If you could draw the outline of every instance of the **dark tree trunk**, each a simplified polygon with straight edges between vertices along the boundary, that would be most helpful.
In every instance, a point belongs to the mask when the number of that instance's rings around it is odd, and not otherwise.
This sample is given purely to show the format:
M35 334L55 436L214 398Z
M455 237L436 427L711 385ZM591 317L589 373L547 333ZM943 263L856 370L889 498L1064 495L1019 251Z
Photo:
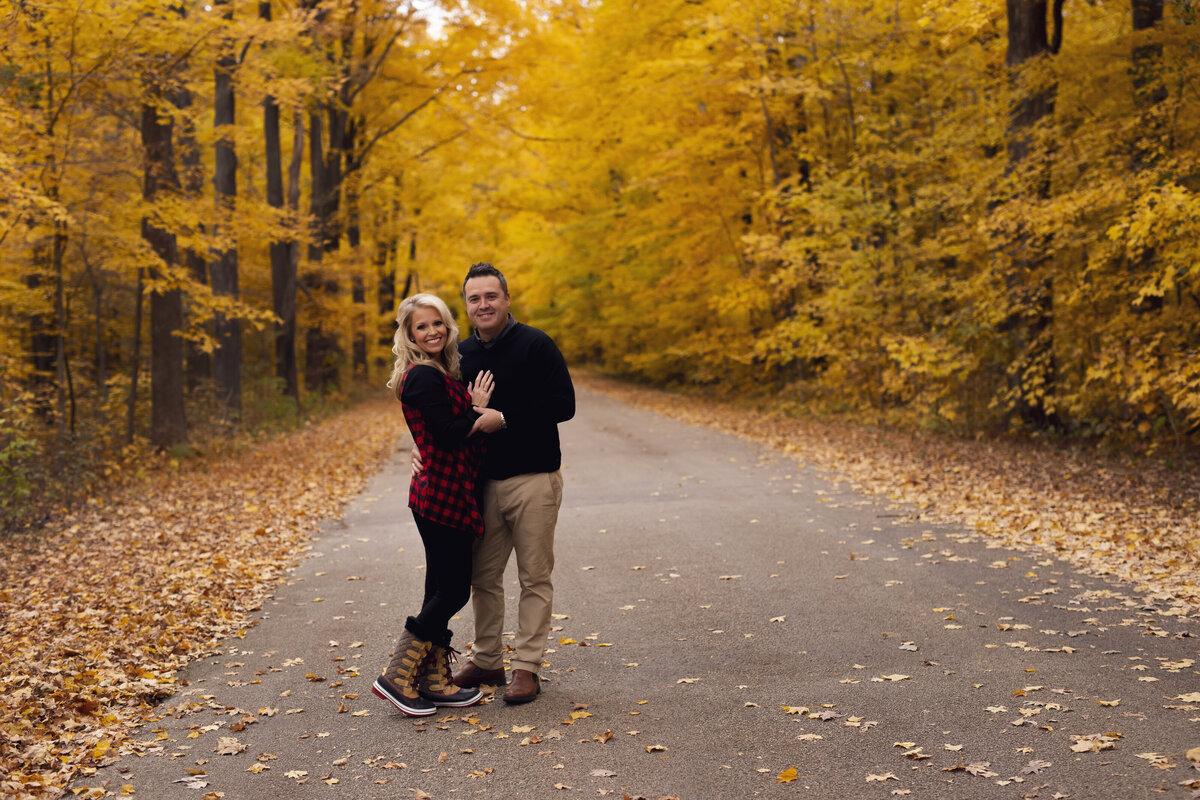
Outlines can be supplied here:
M292 150L288 173L287 202L289 217L293 220L299 219L299 211L301 192L301 179L305 148L304 133L304 115L298 108L293 111L292 129L293 133ZM300 241L293 237L288 243L289 270L293 278L294 285L298 287L298 280L300 257ZM293 292L292 327L290 331L291 345L289 349L292 361L291 370L294 378L298 370L298 360L296 355L297 335L295 292ZM297 386L296 395L298 403L299 393Z
M322 308L321 298L336 298L339 288L336 278L322 274L321 267L326 252L336 252L340 239L338 223L340 188L340 155L332 160L324 145L326 130L324 108L310 113L310 166L312 188L310 202L314 233L308 252L310 266L304 282L311 296L317 300L314 318L306 332L306 359L305 382L308 390L321 393L338 387L338 367L342 354L334 327L325 317L326 309Z
M104 304L104 290L103 275L96 270L91 262L86 249L86 236L80 246L81 259L90 282L93 307L94 351L93 353L96 385L101 408L105 405L108 399L107 382L107 350L105 343L103 318ZM102 416L102 412L98 407L97 416Z
M158 290L151 296L151 441L156 447L166 448L186 440L182 340L179 335L182 327L182 298L179 289ZM152 204L160 191L179 191L179 181L175 169L172 139L173 125L169 117L160 118L156 106L148 102L143 105L141 129L145 160L143 197ZM166 266L175 265L177 258L175 235L157 225L150 217L142 219L142 235ZM164 276L152 269L152 278L160 279ZM131 397L136 398L136 374Z
M377 279L377 305L379 322L377 332L378 355L375 359L376 367L381 369L387 366L387 360L384 354L393 344L394 323L386 321L394 317L397 301L396 294L395 265L394 255L396 246L394 229L390 225L388 237L381 237L376 243L374 262Z
M184 112L180 143L184 191L189 198L198 198L204 190L204 169L193 123L187 113L193 102L190 90L182 85L173 95L174 105ZM186 387L189 394L212 378L212 358L198 343L189 340L185 345L186 375ZM199 286L208 285L208 269L205 257L194 248L188 247L183 251L190 278Z
M44 313L36 312L29 317L30 330L31 356L33 371L31 380L39 416L48 423L52 415L52 407L49 398L55 372L55 356L58 346L57 341L59 337ZM48 242L42 241L35 246L33 256L34 270L25 276L26 286L32 290L42 288L42 276L48 267L49 253Z
M218 58L215 71L214 122L217 132L214 179L217 205L218 235L222 222L228 230L224 234L230 237L237 196L237 161L231 128L235 121L235 99L231 80L237 62L230 43L225 43ZM242 347L240 319L218 310L214 322L215 346L213 368L216 398L227 419L235 422L241 415L241 378ZM215 295L237 298L239 293L238 280L238 256L236 243L231 242L228 247L217 253L211 268L212 287ZM231 20L233 12L230 0L219 0L215 5L223 6L222 19Z
M295 349L295 313L296 273L291 254L294 242L281 239L273 235L269 246L272 281L273 309L277 319L274 328L276 375L283 382L285 394L299 401L297 368ZM279 106L275 97L268 94L264 99L264 131L266 166L266 184L268 204L277 211L276 219L282 221L284 202ZM271 2L259 2L259 17L267 22L271 20Z
M351 117L347 121L345 186L347 213L347 241L356 269L352 277L351 297L354 308L353 316L352 361L355 375L364 380L367 376L367 321L365 280L362 273L360 213L360 169L362 165L359 158L363 120Z
M61 437L65 433L64 424L69 424L69 429L73 434L75 427L73 388L70 384L66 353L65 333L68 329L64 296L63 259L66 247L67 239L65 223L56 220L52 240L51 258L55 279L54 304L54 313L57 331L54 356L56 384L56 406L58 425L58 433ZM66 392L71 391L71 409L68 417Z
M1025 424L1042 429L1056 422L1049 407L1055 384L1052 331L1053 313L1053 287L1051 277L1046 274L1047 244L1041 237L1020 229L1012 241L1011 266L1006 277L1010 310L1004 325L1009 334L1012 360L1009 366L1009 388L1014 398L1016 412ZM1048 159L1031 162L1031 129L1054 111L1056 86L1050 84L1043 86L1027 86L1013 101L1007 135L1008 173L1036 171L1031 182L1033 198L1046 199L1050 190ZM1015 84L1022 69L1035 59L1048 56L1055 51L1061 36L1060 22L1061 0L1055 0L1055 46L1051 45L1047 25L1048 0L1007 0L1008 36L1006 63Z
M126 426L126 443L132 443L134 437L138 388L140 373L143 306L144 280L144 269L138 268L135 289L134 329L131 351L131 364L130 387L127 403Z
M340 217L344 159L346 155L349 113L355 81L352 71L353 38L356 30L356 5L352 3L349 8L350 18L340 22L341 42L334 42L329 31L320 29L326 14L314 0L303 0L302 6L316 9L317 39L324 42L328 60L335 65L343 80L336 91L317 105L310 114L310 139L312 186L312 217L314 221L314 239L309 249L310 270L303 281L310 294L322 307L322 297L332 301L340 292L339 282L333 274L322 273L320 266L324 254L338 252L343 231ZM306 386L316 392L338 387L339 366L344 360L343 350L327 308L318 307L316 317L306 334Z
M300 109L294 109L292 127L293 133L292 150L288 173L287 202L289 217L293 220L298 220L301 194L301 179L305 148L304 133L304 118ZM288 253L291 273L295 282L297 276L300 258L300 244L298 239L293 238L288 241ZM293 341L295 337L295 310L293 306ZM293 359L295 358L295 349L293 345L292 351Z
M54 417L58 435L63 436L65 420L63 353L65 329L62 311L62 261L60 223L54 222L52 235L35 244L33 271L27 278L28 288L39 288L44 277L53 276L54 281L50 298L53 317L49 323L41 313L31 315L32 354L34 370L33 381L37 411L44 420ZM46 124L43 133L47 138L54 137L54 109L59 101L56 91L55 75L49 69L50 59L46 58L47 71L34 98L34 107L44 111ZM44 174L49 181L48 196L52 199L58 199L56 157L52 150L48 157ZM54 411L50 408L49 394L51 387L55 395ZM48 36L43 43L48 52L52 46Z

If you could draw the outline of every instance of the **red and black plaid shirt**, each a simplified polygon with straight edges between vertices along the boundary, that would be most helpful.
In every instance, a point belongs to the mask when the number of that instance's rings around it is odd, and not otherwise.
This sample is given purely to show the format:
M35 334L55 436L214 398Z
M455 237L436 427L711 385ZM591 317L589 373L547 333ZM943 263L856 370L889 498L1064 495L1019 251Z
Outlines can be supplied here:
M479 477L482 461L482 438L467 436L477 415L473 413L470 395L463 384L430 366L416 365L407 370L403 378L402 405L404 415L423 465L421 472L413 476L410 483L409 506L414 513L440 524L483 536L484 528L478 496Z

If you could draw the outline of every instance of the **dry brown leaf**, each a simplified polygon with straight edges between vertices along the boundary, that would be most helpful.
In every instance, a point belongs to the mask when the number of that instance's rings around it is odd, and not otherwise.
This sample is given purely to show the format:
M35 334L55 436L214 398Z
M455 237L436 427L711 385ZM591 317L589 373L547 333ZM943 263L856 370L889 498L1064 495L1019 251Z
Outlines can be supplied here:
M391 398L366 404L264 442L229 434L197 457L170 463L170 457L140 453L127 475L141 474L124 488L115 485L112 496L55 520L29 546L4 553L0 566L0 673L9 677L0 711L0 729L9 737L0 755L0 775L36 770L47 789L64 789L84 765L110 763L119 747L131 739L143 707L158 705L177 689L177 671L222 636L245 636L250 613L296 561L323 519L334 518L405 435L403 418ZM50 668L73 681L82 675L91 701L73 702L64 687L42 686L42 677ZM112 647L112 627L96 620L121 620L121 647ZM38 637L28 637L28 619L40 619ZM257 713L270 717L280 710L264 708Z

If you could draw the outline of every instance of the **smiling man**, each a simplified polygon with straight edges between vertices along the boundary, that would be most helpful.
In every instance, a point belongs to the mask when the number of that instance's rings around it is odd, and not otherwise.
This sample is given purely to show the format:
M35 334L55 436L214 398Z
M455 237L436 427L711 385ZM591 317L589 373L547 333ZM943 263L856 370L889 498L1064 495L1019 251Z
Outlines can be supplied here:
M511 662L512 676L503 698L509 704L531 702L540 692L539 672L550 624L553 595L554 533L562 497L561 454L557 425L575 416L575 394L565 360L549 335L512 319L507 281L501 272L488 263L472 264L463 283L463 297L475 333L460 344L462 375L468 381L490 369L496 382L489 406L502 414L502 429L488 437L484 466L483 511L485 534L475 545L472 579L472 600L475 617L475 638L470 659L454 677L455 684L470 689L485 683L503 684L504 571L511 553L516 555L520 585L516 652Z

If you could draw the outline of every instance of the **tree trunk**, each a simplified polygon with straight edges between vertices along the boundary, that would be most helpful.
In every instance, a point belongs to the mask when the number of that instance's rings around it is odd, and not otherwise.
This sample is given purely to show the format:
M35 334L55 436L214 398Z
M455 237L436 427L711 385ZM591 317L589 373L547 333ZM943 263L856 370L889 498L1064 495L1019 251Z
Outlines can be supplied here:
M395 272L396 234L394 222L386 228L387 234L377 239L374 260L377 283L377 301L378 317L377 344L379 348L375 360L376 367L380 369L386 368L388 361L385 354L392 345L395 325L386 321L394 316L397 301Z
M352 276L351 299L354 306L353 316L352 359L354 374L361 379L366 379L368 374L367 357L367 318L365 281L362 273L360 213L360 169L362 165L359 157L363 120L351 117L347 119L345 187L347 212L347 240L355 270Z
M214 122L217 135L214 178L217 209L217 242L224 224L226 237L231 236L237 193L237 161L231 129L235 121L235 99L231 77L237 61L230 42L223 45L215 69ZM213 363L214 382L217 401L228 421L238 421L241 410L241 378L242 345L240 320L219 310L213 319L216 344ZM211 269L212 288L216 296L239 297L237 243L233 242L217 253ZM230 0L217 0L216 5L224 7L221 18L231 21L233 12Z
M324 110L319 108L309 114L311 191L310 206L314 227L313 238L309 246L309 270L304 280L310 295L317 301L314 316L306 333L306 389L323 393L338 386L338 362L342 359L336 333L326 318L326 311L321 301L325 297L336 298L339 289L337 279L322 275L321 266L326 252L336 252L340 238L337 222L339 187L337 183L337 173L331 170L324 145L325 131Z
M273 309L277 318L274 328L276 375L283 382L285 394L299 401L298 380L295 352L295 310L296 274L291 255L293 242L280 239L273 234L269 247L272 281ZM279 106L274 96L268 95L263 100L267 199L270 206L277 211L276 220L283 220L284 190L283 185ZM267 22L271 21L271 2L259 2L259 17Z
M1006 279L1010 309L1004 327L1009 333L1012 359L1008 368L1010 392L1014 399L1014 409L1024 424L1043 429L1055 421L1049 408L1055 380L1052 333L1053 309L1053 284L1045 269L1047 242L1025 230L1017 230L1012 241L1011 264ZM1048 163L1027 163L1031 152L1030 132L1034 125L1054 112L1056 86L1028 86L1015 98L1011 108L1007 140L1008 173L1032 169L1038 171L1032 182L1034 199L1046 199L1050 190ZM1006 0L1008 23L1006 63L1015 87L1021 70L1037 58L1046 57L1053 51L1047 29L1047 0ZM1056 21L1061 8L1061 0L1055 0ZM1061 36L1061 28L1056 28L1056 40Z
M204 190L204 169L193 123L186 112L192 107L192 96L187 86L182 86L174 93L173 104L184 113L180 142L181 153L180 159L183 170L183 185L186 196L197 199ZM189 340L185 345L186 359L186 389L190 393L212 378L212 358L198 343ZM206 258L194 248L187 247L184 254L190 277L197 285L204 286L208 284L208 271ZM201 224L200 233L204 229Z
M103 416L102 408L107 404L108 397L107 384L107 350L104 343L103 304L105 287L102 278L91 262L86 247L86 233L82 238L79 249L82 262L90 282L93 306L94 358L95 378L99 399L98 418Z
M182 340L179 335L182 327L182 298L179 289L159 290L151 296L151 441L157 448L166 448L186 440L186 424L184 408ZM177 191L180 186L175 170L172 138L173 124L169 117L160 118L156 106L146 102L142 109L141 131L145 157L143 197L149 203L153 203L160 189ZM176 264L177 254L175 235L155 224L150 217L142 219L142 235L162 261L169 266ZM135 355L135 377L131 395L131 403L136 401L136 359ZM152 269L151 278L160 279L165 276Z
M52 265L55 277L54 310L57 332L55 350L56 404L59 437L65 435L64 424L68 424L69 431L73 434L75 427L75 420L73 394L73 387L69 386L69 378L65 342L67 323L64 295L63 259L67 241L65 222L55 221L52 242ZM66 391L71 390L71 410L68 418Z
M133 340L131 350L131 370L129 394L127 404L126 427L125 443L132 443L134 437L138 388L140 372L143 306L144 278L144 270L140 267L137 272L137 279L135 287L135 302Z
M35 396L35 405L39 415L44 421L49 422L53 412L49 397L55 371L55 356L58 346L57 342L58 336L44 314L40 312L33 312L29 318L32 366L33 370L31 378ZM41 241L34 246L33 259L34 268L25 278L27 288L34 290L41 288L43 275L48 268L49 250L47 242Z

